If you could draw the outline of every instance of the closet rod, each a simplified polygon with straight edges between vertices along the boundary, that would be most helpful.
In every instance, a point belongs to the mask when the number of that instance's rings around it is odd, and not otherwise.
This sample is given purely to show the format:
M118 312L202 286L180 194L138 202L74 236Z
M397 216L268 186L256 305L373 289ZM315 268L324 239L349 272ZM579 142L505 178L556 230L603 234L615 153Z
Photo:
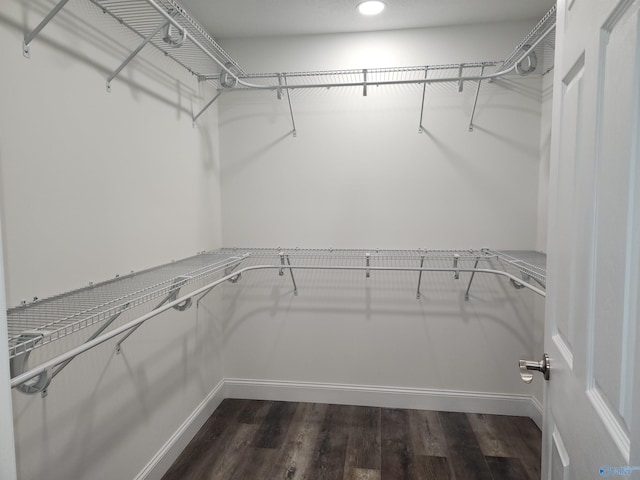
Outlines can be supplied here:
M11 379L11 388L14 388L48 371L52 368L69 360L141 324L165 311L180 305L222 283L232 279L238 275L249 271L270 269L329 270L362 271L370 270L383 271L432 272L461 272L493 274L505 277L515 281L539 295L546 297L546 293L538 288L507 272L493 269L453 268L389 267L340 266L278 265L254 265L238 270L170 302L109 332L91 340L33 368Z

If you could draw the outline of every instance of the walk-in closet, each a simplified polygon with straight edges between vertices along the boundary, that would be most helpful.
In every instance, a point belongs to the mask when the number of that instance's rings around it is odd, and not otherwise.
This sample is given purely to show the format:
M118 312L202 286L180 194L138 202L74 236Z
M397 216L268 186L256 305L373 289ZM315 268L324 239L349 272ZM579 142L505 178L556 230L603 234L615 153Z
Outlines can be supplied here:
M640 0L335 1L183 0L5 0L0 11L0 92L0 332L9 342L0 359L0 479L14 480L334 479L338 480L489 479L563 480L640 475L640 328L640 173L637 142L640 132Z

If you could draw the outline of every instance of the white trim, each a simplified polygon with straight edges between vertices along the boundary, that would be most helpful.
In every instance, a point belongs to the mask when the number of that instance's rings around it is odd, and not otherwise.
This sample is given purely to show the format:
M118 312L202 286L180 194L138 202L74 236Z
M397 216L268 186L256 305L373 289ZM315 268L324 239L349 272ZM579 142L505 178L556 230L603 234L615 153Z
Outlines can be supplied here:
M543 428L543 415L544 409L543 405L533 394L530 398L529 414L528 415L536 424L541 431Z
M321 383L240 379L225 379L225 398L236 398L321 403L414 409L523 416L530 417L540 426L542 416L542 408L538 401L532 404L532 395L525 395L464 391L427 389Z
M586 391L587 396L598 414L604 426L618 448L625 461L630 463L630 451L631 443L629 433L609 406L603 395L598 387L595 386Z
M223 378L187 418L148 463L133 480L153 480L160 479L175 461L201 427L217 408L225 397L223 396L225 380Z

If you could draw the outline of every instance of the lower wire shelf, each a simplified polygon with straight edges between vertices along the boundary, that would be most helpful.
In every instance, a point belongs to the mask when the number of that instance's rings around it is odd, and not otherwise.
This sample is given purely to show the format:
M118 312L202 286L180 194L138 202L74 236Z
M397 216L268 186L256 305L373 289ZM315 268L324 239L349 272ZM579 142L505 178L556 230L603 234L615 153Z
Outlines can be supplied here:
M177 298L181 289L213 277L220 272L229 273L245 259L247 255L231 255L215 251L199 254L188 258L120 277L28 304L9 309L7 313L9 358L12 378L22 374L27 368L29 357L32 351L98 324L102 325L89 337L90 341L99 336L124 312L157 299L162 299L155 309ZM51 372L40 375L33 382L21 384L18 388L24 393L44 393L52 378L72 360L68 359ZM191 304L191 299L173 307L179 310L186 310Z
M27 394L41 393L45 395L50 381L78 355L110 339L122 334L117 347L145 321L171 308L183 311L190 307L194 296L206 294L225 281L236 283L243 273L255 270L277 270L282 277L287 272L291 277L294 295L298 294L294 270L363 270L367 279L372 271L403 271L417 273L416 298L421 299L420 290L423 272L450 272L457 281L461 272L470 273L464 299L469 301L469 292L476 273L500 275L508 278L514 289L526 288L544 297L546 283L545 254L530 251L460 250L384 250L232 248L224 248L90 286L8 310L9 350L12 386ZM79 344L68 348L66 352L29 370L27 365L31 351L97 324L101 325L90 337ZM125 311L156 299L162 299L156 306L140 317L105 333L108 327ZM180 289L191 284L196 287L179 298ZM239 268L250 255L253 261ZM539 285L534 287L532 279Z

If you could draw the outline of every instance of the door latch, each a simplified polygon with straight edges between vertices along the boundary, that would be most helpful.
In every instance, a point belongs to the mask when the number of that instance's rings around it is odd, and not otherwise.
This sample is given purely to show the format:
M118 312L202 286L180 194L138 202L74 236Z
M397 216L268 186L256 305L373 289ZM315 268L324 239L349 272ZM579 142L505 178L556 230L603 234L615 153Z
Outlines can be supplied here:
M550 363L548 354L545 353L542 360L538 361L520 360L519 363L520 374L522 379L525 383L531 383L533 379L533 371L538 371L544 374L544 379L548 381L550 376Z

